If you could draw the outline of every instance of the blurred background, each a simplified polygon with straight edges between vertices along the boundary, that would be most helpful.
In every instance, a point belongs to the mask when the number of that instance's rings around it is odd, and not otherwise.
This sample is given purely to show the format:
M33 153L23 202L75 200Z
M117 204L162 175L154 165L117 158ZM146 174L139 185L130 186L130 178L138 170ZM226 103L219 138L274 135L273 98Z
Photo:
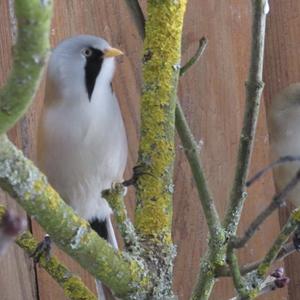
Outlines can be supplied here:
M201 155L212 192L216 200L219 213L224 213L229 192L231 187L244 108L244 82L247 77L250 43L251 13L251 0L189 0L185 19L182 46L182 60L183 64L193 55L198 46L199 39L204 35L208 40L208 46L200 62L193 66L181 80L178 95L192 130L201 147ZM119 60L113 86L119 100L126 126L129 142L129 158L126 177L129 177L137 157L139 130L139 103L142 80L141 73L142 42L140 38L124 1L70 0L60 1L54 0L54 12L51 34L51 43L53 47L64 38L79 34L91 34L100 36L108 40L112 46L122 49L127 55ZM274 94L287 85L300 80L300 2L296 0L270 0L271 11L268 17L264 79L266 85L262 102L250 175L255 173L269 162L269 145L266 121L268 106ZM175 185L173 238L178 253L175 263L174 289L180 300L189 299L199 268L200 258L207 248L207 229L191 173L178 138L176 138L176 164L174 177ZM15 244L8 253L0 259L0 300L61 300L65 298L59 286L41 269L33 266L32 261ZM44 82L42 83L33 104L24 118L10 131L9 136L16 145L24 151L25 155L34 160L36 156L36 135L37 123L43 102ZM274 214L245 248L239 251L240 263L247 263L261 258L269 247L287 217L289 208L287 207ZM251 188L245 206L239 231L241 233L255 216L271 199L275 192L272 174L268 174ZM4 85L11 66L12 27L9 11L9 0L0 0L0 85ZM267 300L299 299L300 287L300 256L296 253L285 260L286 273L291 279L289 287L259 298ZM211 300L227 300L234 295L231 279L220 279L217 283ZM71 259L55 249L56 254L95 291L94 280ZM130 188L126 201L131 216L134 209L134 190ZM1 192L0 201L9 207L17 208L14 201ZM30 228L38 239L43 238L43 232L33 220ZM146 0L141 0L140 4L146 14Z

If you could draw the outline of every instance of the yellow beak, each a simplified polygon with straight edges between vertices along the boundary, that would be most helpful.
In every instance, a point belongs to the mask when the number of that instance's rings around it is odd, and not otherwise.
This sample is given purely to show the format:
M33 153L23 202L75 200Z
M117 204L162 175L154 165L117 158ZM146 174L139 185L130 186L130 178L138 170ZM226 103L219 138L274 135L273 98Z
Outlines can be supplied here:
M104 51L104 56L105 58L110 57L114 57L119 56L124 54L121 50L114 48L109 48Z

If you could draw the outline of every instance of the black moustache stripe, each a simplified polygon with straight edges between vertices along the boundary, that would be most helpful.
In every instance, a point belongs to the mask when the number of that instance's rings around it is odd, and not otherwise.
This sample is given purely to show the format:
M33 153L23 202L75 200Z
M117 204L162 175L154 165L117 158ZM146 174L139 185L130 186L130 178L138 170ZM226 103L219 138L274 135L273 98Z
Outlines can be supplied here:
M86 57L85 72L85 80L86 88L88 95L89 101L91 101L91 97L93 92L96 80L97 77L100 72L103 61L103 52L97 49L93 48L89 48L92 52L91 56Z

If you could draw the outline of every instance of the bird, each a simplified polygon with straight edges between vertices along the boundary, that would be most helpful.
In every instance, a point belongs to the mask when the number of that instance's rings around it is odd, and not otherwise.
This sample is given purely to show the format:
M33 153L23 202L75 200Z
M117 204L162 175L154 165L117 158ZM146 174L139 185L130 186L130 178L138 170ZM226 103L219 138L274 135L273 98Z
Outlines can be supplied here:
M79 35L65 39L59 43L50 56L47 69L44 103L38 129L38 147L37 160L39 168L45 173L49 182L66 202L83 218L87 220L100 237L105 238L116 250L118 247L111 220L112 210L107 202L101 195L101 191L108 189L116 182L122 182L127 160L128 147L125 127L118 100L113 91L112 84L115 68L115 57L120 56L124 52L110 46L108 42L102 38L90 35ZM99 283L96 288L103 298L103 292L102 287Z
M300 83L293 83L278 93L273 99L271 103L269 112L268 125L270 136L270 142L271 156L274 161L282 157L288 157L300 158ZM282 163L274 167L274 179L277 190L281 192L292 179L300 168L300 161L294 161L292 162ZM287 200L295 207L300 207L300 185L298 184L289 192Z

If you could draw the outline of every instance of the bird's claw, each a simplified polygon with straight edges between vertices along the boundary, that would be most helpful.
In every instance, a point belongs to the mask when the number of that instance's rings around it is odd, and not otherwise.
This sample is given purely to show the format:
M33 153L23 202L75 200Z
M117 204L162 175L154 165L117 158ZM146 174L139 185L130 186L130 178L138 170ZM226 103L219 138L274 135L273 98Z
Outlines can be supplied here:
M47 262L50 260L51 254L51 240L49 235L47 233L44 238L37 246L35 250L30 256L31 257L32 257L35 264L39 262L42 255L44 254Z
M139 165L138 165L133 168L133 174L131 178L122 182L123 186L127 187L132 185L135 186L136 186L138 180L140 176L145 175L154 176L151 173L147 172L145 172L143 166Z

